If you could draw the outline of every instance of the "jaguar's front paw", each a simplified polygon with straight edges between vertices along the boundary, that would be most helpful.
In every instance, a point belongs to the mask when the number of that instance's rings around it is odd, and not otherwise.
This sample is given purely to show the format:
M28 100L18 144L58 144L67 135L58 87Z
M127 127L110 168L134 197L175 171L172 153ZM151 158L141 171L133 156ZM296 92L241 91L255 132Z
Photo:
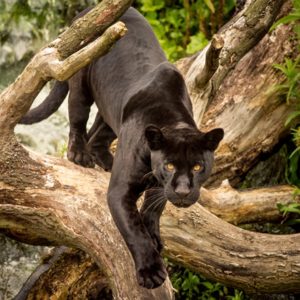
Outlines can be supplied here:
M77 147L76 145L72 144L69 143L69 145L67 153L67 157L68 159L76 164L80 165L84 167L93 168L95 165L93 157L84 149L81 149L84 147Z
M158 259L152 262L148 262L146 266L141 267L137 269L137 278L139 285L149 289L152 289L158 287L163 284L167 276L167 272L162 260L160 256Z

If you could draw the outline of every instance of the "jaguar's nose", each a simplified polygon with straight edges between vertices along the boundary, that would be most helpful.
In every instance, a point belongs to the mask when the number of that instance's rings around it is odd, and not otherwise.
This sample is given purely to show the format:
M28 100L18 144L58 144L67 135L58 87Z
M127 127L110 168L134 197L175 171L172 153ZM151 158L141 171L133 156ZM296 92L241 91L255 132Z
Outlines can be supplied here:
M175 190L175 193L182 199L186 197L190 192L190 190L188 186L186 185L178 185Z

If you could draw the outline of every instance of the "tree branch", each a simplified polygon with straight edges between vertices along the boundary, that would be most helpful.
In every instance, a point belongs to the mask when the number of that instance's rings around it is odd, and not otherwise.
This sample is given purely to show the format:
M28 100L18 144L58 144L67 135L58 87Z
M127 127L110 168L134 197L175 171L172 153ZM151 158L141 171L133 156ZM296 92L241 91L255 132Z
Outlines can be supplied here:
M167 207L167 211L161 222L162 236L166 242L165 251L167 256L195 270L199 271L206 277L244 290L250 293L266 293L299 292L300 260L300 234L286 235L274 235L257 233L244 230L222 221L198 204L191 208L184 210Z
M46 170L46 174L37 169L32 172L31 177L42 177L45 182L26 187L0 180L0 227L5 228L31 242L35 242L48 240L52 244L61 244L82 249L92 257L110 279L115 291L120 299L138 299L138 294L142 290L135 290L136 282L134 268L129 254L111 218L106 202L106 194L109 178L109 174L90 169L85 169L60 159L48 157L43 158L31 152L30 157ZM230 225L214 216L198 204L188 209L177 209L169 204L161 220L162 235L166 245L166 255L200 272L209 277L227 284L239 287L248 291L277 292L298 291L300 276L300 235L276 236L249 232ZM18 182L22 182L22 172L17 172ZM124 273L128 277L125 284ZM166 294L163 299L169 299ZM166 292L167 288L159 291ZM153 290L148 293L158 291Z
M65 60L61 61L58 52L55 48L46 48L45 50L38 53L38 56L41 57L42 65L35 68L41 70L42 74L45 79L50 77L57 80L61 81L65 81L82 68L87 65L96 58L104 55L108 52L118 39L119 39L125 34L127 30L124 23L118 21L117 23L108 28L100 37L75 53L66 58ZM45 58L47 58L47 63L49 60L49 64L44 62Z
M49 47L54 47L58 49L58 52L61 58L62 59L66 58L83 47L88 44L103 33L107 28L123 15L124 12L129 8L133 1L131 0L103 0L85 15L73 22L71 26L64 32L60 35L58 39L50 43Z
M130 5L132 1L124 0L103 1L99 4L84 17L84 20L79 19L64 33L57 39L37 54L33 58L22 73L15 82L5 89L0 95L0 127L1 131L13 131L13 129L20 119L29 109L33 101L47 81L53 76L59 79L66 79L68 76L72 76L78 69L86 65L93 59L105 54L116 41L125 34L125 28L121 25L116 25L105 33L103 37L93 43L84 50L81 51L77 54L80 56L89 54L93 56L78 63L78 67L73 68L74 72L71 71L75 64L74 56L61 63L61 61L87 44L93 38L101 33L119 17ZM80 34L80 39L75 39L74 35L78 36L75 30L81 25ZM68 63L71 63L70 68L66 67ZM105 25L100 22L105 20ZM104 41L104 44L99 43Z
M0 228L9 229L11 233L25 241L36 244L40 242L55 245L65 245L81 249L90 255L101 268L109 280L116 299L140 299L144 297L162 297L159 299L172 299L172 289L168 279L162 287L152 290L144 289L138 286L136 279L134 265L126 246L113 221L106 203L106 192L108 185L109 175L90 169L85 169L63 160L49 157L43 158L31 153L30 157L39 167L31 171L31 177L41 177L42 181L33 185L24 185L24 176L22 170L15 173L15 180L9 182L0 175Z
M267 222L284 220L278 209L276 204L288 204L294 202L300 202L300 197L293 197L294 188L290 186L278 186L255 189L250 190L238 191L232 188L228 182L226 179L219 188L209 190L202 188L199 203L215 215L228 222L236 225L248 223Z
M218 67L213 74L210 74L210 80L208 80L206 85L199 83L199 77L205 76L200 74L206 73L209 68L205 62L205 54L208 50L207 49L213 48L210 43L194 60L185 76L187 85L193 102L194 116L196 123L200 126L205 110L214 97L219 88L230 71L234 69L236 65L246 53L256 45L268 31L280 10L284 0L252 0L245 8L224 26L222 27L217 36L225 42L217 58L219 58Z

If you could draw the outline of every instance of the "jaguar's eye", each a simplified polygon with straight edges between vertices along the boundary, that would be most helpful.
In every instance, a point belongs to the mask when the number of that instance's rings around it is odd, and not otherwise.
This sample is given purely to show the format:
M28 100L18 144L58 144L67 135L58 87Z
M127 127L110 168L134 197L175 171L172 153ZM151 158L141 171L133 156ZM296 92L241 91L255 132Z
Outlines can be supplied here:
M203 168L203 166L198 163L194 165L193 170L197 172L201 171Z
M173 171L175 168L175 166L171 163L167 163L166 165L166 169L169 171Z

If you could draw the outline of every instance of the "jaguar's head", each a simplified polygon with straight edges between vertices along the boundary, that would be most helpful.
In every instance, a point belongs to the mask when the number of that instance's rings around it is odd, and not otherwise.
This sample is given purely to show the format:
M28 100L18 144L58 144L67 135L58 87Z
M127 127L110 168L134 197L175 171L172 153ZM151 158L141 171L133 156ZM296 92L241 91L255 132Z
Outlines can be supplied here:
M224 133L222 129L218 128L206 133L203 133L192 127L188 127L171 130L170 128L160 130L157 126L149 125L145 131L145 136L151 152L151 165L153 174L158 182L164 189L164 194L167 199L175 205L179 207L187 207L194 203L198 200L200 192L200 188L204 182L208 179L212 169L214 157L214 152L223 137Z

